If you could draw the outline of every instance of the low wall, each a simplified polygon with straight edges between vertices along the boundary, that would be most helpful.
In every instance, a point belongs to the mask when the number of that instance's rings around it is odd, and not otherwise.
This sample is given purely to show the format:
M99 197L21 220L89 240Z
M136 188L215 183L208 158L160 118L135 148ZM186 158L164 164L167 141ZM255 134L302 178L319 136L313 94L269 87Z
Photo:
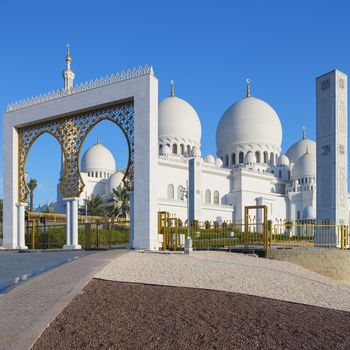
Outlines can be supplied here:
M343 251L341 250L328 250L324 249L314 250L280 249L273 249L270 253L270 258L283 261L287 261L293 263L320 274L333 279L345 282L350 283L350 250Z

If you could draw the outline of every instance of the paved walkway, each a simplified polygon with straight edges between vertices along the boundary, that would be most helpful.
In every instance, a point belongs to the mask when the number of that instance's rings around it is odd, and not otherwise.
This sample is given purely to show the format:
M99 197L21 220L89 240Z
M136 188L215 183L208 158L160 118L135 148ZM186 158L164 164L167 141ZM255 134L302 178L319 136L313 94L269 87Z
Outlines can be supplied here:
M96 251L33 251L29 250L24 252L12 251L0 251L0 293L6 292L17 284L41 273L46 272L51 269L59 266L64 263L74 260L87 255L96 253Z
M21 284L6 294L0 294L0 350L14 349L18 350L30 348L37 338L47 326L76 295L80 293L83 288L98 271L115 258L126 253L126 250L111 250L107 251L99 252L82 257L77 260L60 266Z

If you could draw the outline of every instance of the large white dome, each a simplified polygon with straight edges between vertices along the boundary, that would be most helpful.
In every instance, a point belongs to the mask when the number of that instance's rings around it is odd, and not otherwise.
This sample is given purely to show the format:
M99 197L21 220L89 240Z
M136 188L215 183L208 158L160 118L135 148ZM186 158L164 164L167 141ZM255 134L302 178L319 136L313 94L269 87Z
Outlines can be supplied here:
M160 143L163 144L177 142L199 147L201 139L201 124L197 113L193 107L186 101L175 96L166 98L159 102L158 111L158 135Z
M216 135L216 140L218 155L222 156L232 150L233 146L251 144L265 146L272 146L276 149L280 150L282 139L282 127L278 116L274 109L267 103L257 98L251 97L247 97L240 100L227 109L223 115L218 125Z
M316 158L313 154L309 153L305 153L304 155L297 160L293 168L292 169L292 179L294 180L309 176L314 177L316 176Z
M307 152L312 155L316 157L316 142L313 142L315 141L309 139L303 138L295 143L290 147L286 153L291 162L296 163L298 159L304 155Z
M111 173L114 173L116 168L115 161L114 157L110 151L99 142L88 149L84 154L81 160L81 172L96 171L103 171Z

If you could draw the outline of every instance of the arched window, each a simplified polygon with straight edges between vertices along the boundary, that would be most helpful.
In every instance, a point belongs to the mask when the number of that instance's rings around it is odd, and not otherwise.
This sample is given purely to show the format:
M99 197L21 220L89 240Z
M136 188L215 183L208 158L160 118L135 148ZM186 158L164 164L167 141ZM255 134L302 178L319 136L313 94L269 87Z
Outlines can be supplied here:
M288 171L288 180L290 180L290 171Z
M172 148L172 152L173 154L177 154L177 144L173 144Z
M174 198L174 186L171 184L169 184L167 188L167 199L169 200L173 200Z
M244 163L244 154L245 153L241 152L239 154L239 163L242 164Z
M268 162L268 154L265 150L264 155L264 163L267 164Z
M274 155L272 151L270 154L270 165L273 166L274 166L275 162L274 161Z
M278 173L279 178L282 178L282 171L280 169Z
M236 155L237 154L233 153L231 155L231 162L232 164L236 164Z
M208 188L205 192L205 202L206 204L210 204L211 202L211 193L209 189Z
M217 191L214 191L214 203L215 205L219 205L220 204L219 201L220 203L219 191L215 190Z
M96 170L95 175L95 177L98 177L98 172Z
M225 155L225 166L228 166L229 164L229 156L227 155Z
M256 162L256 163L260 163L261 161L260 157L260 153L261 152L257 151L255 152Z
M180 184L177 188L177 200L179 200L183 201L184 199L184 187L181 185Z
M184 144L181 144L180 147L180 152L183 156L185 152L185 148Z
M276 153L275 158L275 163L277 166L278 162L278 156Z
M187 145L187 155L190 156L191 154L191 146L189 145Z

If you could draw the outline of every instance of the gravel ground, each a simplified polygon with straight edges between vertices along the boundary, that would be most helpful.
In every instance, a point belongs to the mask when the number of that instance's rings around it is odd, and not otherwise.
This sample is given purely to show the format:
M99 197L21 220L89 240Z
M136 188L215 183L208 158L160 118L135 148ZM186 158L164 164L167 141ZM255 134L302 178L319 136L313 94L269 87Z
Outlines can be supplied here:
M189 255L140 252L132 251L113 261L94 277L106 280L172 286L188 287L233 292L246 294L340 310L350 311L350 285L334 281L290 263L224 252L194 252Z
M94 279L84 289L84 293L76 297L50 325L34 345L33 350L100 349L165 349L235 349L240 350L263 349L270 350L281 349L309 350L350 349L350 338L348 334L350 326L350 313L346 312L240 294L219 291L188 288L148 285L108 281Z

